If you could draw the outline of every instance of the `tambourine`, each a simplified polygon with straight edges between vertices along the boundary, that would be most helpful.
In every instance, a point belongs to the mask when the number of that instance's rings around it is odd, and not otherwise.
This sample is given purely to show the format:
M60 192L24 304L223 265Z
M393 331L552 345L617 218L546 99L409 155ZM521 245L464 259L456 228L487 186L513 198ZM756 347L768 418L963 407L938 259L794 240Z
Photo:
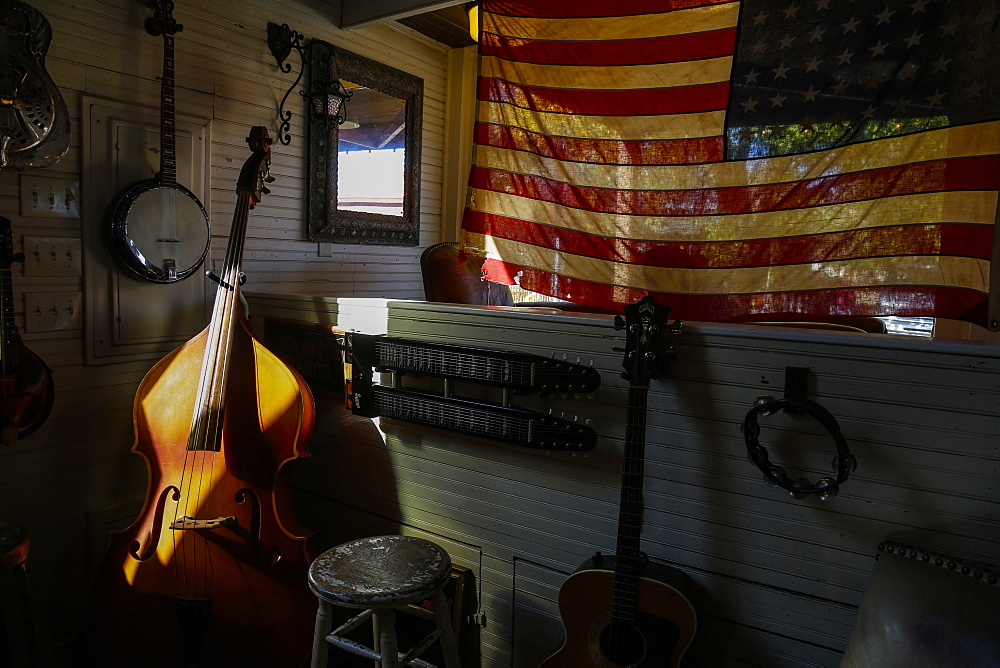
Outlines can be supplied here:
M742 426L748 457L764 475L766 481L787 490L794 498L801 499L811 494L819 494L822 500L829 500L837 494L840 485L844 483L857 466L856 460L850 452L846 441L835 418L823 407L811 401L799 399L760 397L744 418ZM822 478L814 484L804 478L790 478L783 468L770 462L767 451L759 442L760 427L758 423L758 414L769 415L783 410L788 412L808 414L820 423L833 438L838 452L833 462L836 476Z

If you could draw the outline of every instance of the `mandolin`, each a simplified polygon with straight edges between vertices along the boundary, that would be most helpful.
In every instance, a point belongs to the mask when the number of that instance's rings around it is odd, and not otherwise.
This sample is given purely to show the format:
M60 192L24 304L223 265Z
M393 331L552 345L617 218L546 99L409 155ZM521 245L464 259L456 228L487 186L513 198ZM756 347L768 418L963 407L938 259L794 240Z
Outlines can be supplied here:
M0 428L0 437L6 446L34 432L47 420L53 406L54 396L51 372L43 360L24 345L14 320L14 305L11 274L12 263L23 261L23 255L13 253L10 220L0 216L0 313L2 336L0 343L0 408L2 412L2 424Z
M135 277L156 283L170 283L182 280L193 274L204 261L210 246L210 225L208 216L202 204L190 190L176 181L176 143L174 35L184 28L171 16L174 4L171 0L157 0L154 15L146 21L146 30L154 36L162 35L164 48L161 88L160 131L160 171L152 178L138 182L126 189L113 205L109 226L111 248L120 265Z
M687 596L690 585L684 573L664 565L650 562L640 548L643 507L642 495L644 462L645 418L649 380L667 371L668 348L663 335L679 333L680 323L668 324L669 310L647 295L637 303L625 307L625 320L616 315L616 329L626 328L626 345L623 376L630 381L616 556L607 558L599 553L585 563L563 583L558 596L559 611L565 628L565 642L560 649L541 664L541 668L676 668L694 636L697 623L695 611Z
M155 364L140 383L133 406L134 450L145 458L150 480L144 507L131 526L112 535L107 553L93 583L88 633L94 665L152 667L301 666L310 652L315 601L307 586L306 571L313 555L306 532L292 517L288 495L289 464L306 455L306 443L313 429L315 408L312 394L300 375L260 344L251 332L240 302L241 262L248 212L259 200L268 176L270 139L264 126L254 127L248 140L253 152L242 169L237 186L237 204L211 321L205 330Z

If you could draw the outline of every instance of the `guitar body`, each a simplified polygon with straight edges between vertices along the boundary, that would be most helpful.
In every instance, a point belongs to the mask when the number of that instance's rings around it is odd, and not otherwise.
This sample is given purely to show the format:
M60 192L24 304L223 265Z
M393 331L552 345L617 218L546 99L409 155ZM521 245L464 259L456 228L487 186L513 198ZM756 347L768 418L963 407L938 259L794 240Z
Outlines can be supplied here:
M636 612L634 622L617 634L619 641L613 641L611 612L615 577L615 557L603 557L598 566L590 559L562 585L559 594L559 608L566 634L564 645L541 664L540 668L676 668L694 636L697 623L695 610L685 594L688 584L682 572L658 564L646 563L637 581Z

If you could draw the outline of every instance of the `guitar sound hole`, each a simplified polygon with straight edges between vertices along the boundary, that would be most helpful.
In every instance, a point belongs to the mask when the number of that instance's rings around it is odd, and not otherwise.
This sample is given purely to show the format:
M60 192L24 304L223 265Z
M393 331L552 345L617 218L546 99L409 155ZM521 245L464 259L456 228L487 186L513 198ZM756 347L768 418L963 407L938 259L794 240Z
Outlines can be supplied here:
M602 629L599 638L600 652L616 667L639 668L660 668L668 665L675 651L680 631L679 626L672 620L638 611L633 624L622 621L613 621Z
M617 666L636 666L642 661L646 651L646 640L638 628L625 622L613 621L602 632L600 638L601 652Z

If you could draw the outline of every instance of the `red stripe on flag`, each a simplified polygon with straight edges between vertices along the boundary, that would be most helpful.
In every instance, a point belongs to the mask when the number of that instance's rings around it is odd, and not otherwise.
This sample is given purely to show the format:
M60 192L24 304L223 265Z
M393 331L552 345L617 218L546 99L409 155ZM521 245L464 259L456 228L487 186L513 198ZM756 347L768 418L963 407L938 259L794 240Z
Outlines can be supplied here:
M605 0L547 0L543 3L536 0L524 0L520 2L508 0L482 0L481 11L495 14L522 17L545 18L631 16L672 11L719 4L729 4L733 0L628 0L628 2L609 2Z
M608 187L577 186L541 177L473 166L469 182L473 187L556 203L590 211L656 216L726 215L803 208L917 193L962 190L995 190L1000 188L1000 156L980 156L932 161L785 183L754 186L689 190L618 190Z
M728 56L734 53L737 33L735 28L726 28L717 30L651 38L601 41L539 40L513 37L483 32L480 45L480 55L494 56L507 60L526 63L561 65L587 65L610 66L654 64L691 61Z
M672 317L684 320L707 321L806 321L839 316L874 316L902 313L912 316L928 316L958 319L986 326L986 308L982 293L968 289L934 286L883 286L821 290L719 295L697 295L657 292L604 284L554 274L544 271L487 258L483 266L485 277L494 282L513 284L515 275L519 285L528 290L603 309L621 312L623 304L634 303L648 294L672 309Z
M480 213L465 218L463 229L570 254L629 264L683 268L715 268L771 266L863 258L914 255L943 255L990 259L993 230L991 226L970 224L934 224L861 229L823 234L718 242L676 242L610 238L571 229L546 225L493 214Z
M499 79L480 77L478 87L478 99L510 104L525 109L541 112L609 116L633 116L693 113L727 109L730 82L668 88L613 90L615 91L546 88L523 85Z
M603 164L634 165L676 165L715 162L723 160L724 146L722 137L664 140L612 140L544 135L516 127L477 122L475 129L475 143L529 152L545 157L569 161Z

